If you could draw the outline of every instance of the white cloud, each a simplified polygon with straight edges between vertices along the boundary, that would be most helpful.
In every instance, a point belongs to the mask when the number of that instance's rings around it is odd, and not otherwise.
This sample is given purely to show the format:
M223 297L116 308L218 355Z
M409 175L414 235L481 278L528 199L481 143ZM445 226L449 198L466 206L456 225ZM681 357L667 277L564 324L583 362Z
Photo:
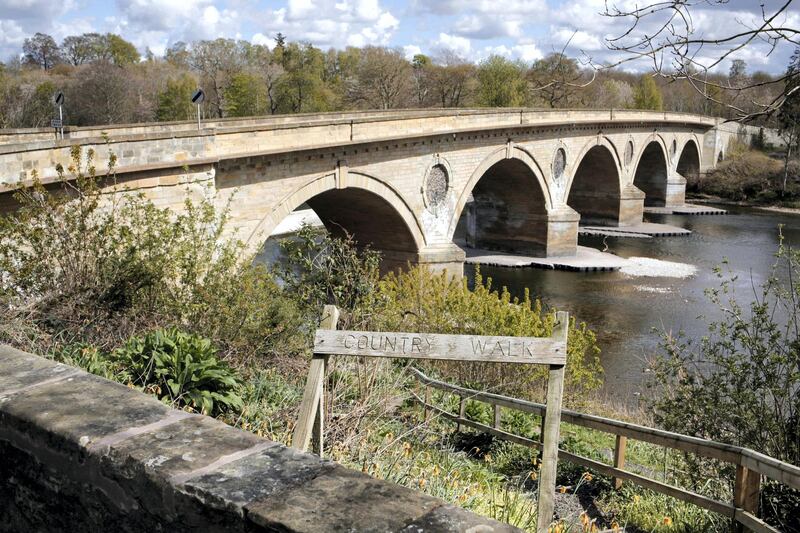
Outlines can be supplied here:
M312 0L288 0L288 11L290 19L303 19L314 13L315 7Z
M471 47L470 39L445 33L439 33L438 39L434 45L439 48L447 49L463 57L466 57L470 55Z
M542 58L544 55L540 49L534 44L531 43L527 44L523 44L515 45L512 50L515 57L517 57L522 60L529 63Z
M413 59L414 56L422 53L421 47L414 45L404 45L403 48L404 56L409 60Z
M267 46L271 50L274 46L275 43L273 38L265 35L261 32L254 34L250 40L253 44L258 45Z
M605 45L602 37L585 31L561 27L552 32L553 46L558 49L562 48L569 43L569 48L589 51L600 50L605 50Z
M288 12L284 9L268 9L260 13L257 19L257 32L266 35L273 35L278 32L285 34L291 41L308 41L321 48L350 46L389 45L400 24L398 18L390 11L382 6L379 0L289 0Z

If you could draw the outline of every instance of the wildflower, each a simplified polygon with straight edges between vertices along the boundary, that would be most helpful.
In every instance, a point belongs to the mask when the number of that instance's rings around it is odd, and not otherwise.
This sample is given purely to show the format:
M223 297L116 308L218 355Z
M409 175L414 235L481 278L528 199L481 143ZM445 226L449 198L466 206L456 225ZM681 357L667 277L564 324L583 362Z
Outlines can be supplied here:
M640 496L638 495L634 495L633 498L634 503L638 503L640 500Z
M616 521L613 521L611 524L611 528L613 533L619 533L620 531L620 527Z
M530 471L529 476L531 480L536 480L537 478L538 477L536 472L534 471Z
M597 533L599 530L595 522L592 522L591 529L591 533Z
M438 465L434 465L434 467L432 473L433 476L438 476L440 472L440 469Z
M559 492L562 494L565 494L567 490L567 488L566 486L562 486L559 488Z
M583 475L583 478L587 481L592 481L593 477L589 472L585 472Z
M588 515L585 511L580 514L580 520L583 527L586 528L590 521Z
M671 517L667 516L665 516L662 521L663 525L668 526L672 525L672 521Z
M484 457L485 462L489 463L490 464L492 463L492 459L491 454L487 453Z
M426 483L426 479L423 477L422 476L419 480L418 484L420 489L422 489L425 487Z

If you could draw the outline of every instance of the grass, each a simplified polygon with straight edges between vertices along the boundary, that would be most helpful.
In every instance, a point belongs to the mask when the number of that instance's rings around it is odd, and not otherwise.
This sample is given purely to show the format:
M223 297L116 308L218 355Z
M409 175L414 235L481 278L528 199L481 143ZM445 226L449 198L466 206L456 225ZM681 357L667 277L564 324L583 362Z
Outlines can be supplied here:
M370 391L374 396L389 392L395 399L398 395L407 398L392 410L370 418L356 439L330 442L327 452L332 459L353 469L423 492L474 512L518 527L526 531L535 531L539 467L538 451L469 431L456 433L454 423L435 417L422 424L420 407L408 401L411 380L386 377L380 380L382 391ZM610 478L563 461L558 466L558 505L572 511L568 517L554 526L553 531L562 533L591 532L603 528L623 527L627 530L663 533L698 531L727 531L729 523L710 512L626 482L620 491L613 490ZM300 380L289 379L273 368L250 368L240 393L244 404L240 412L226 412L218 418L231 425L289 446L304 383ZM680 484L686 465L678 454L665 455L662 447L630 440L627 450L627 468L644 473L650 477ZM615 437L606 433L564 423L561 430L561 448L607 464L611 462ZM62 354L58 359L111 379L119 379L118 375L110 372L96 352L89 348L77 348ZM503 409L503 430L539 440L540 417ZM467 401L466 417L487 424L492 424L493 414L490 405ZM458 409L458 398L440 391L433 391L432 402L455 413ZM725 491L725 487L706 487L705 493L713 496ZM398 374L398 367L386 366L387 374ZM597 406L608 416L607 406Z

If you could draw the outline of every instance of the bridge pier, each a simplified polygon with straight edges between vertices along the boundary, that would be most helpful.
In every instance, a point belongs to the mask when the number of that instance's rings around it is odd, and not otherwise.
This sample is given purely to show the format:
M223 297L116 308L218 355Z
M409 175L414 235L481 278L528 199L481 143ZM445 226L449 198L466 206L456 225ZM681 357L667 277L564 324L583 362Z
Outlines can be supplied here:
M667 181L664 204L664 207L680 207L685 205L686 183L686 179L678 174L676 174Z
M630 183L624 187L621 191L619 202L618 226L624 226L637 225L642 223L643 219L645 197L645 193Z
M502 217L486 216L491 212L497 212L495 207L489 209L472 201L465 208L465 233L464 238L467 245L472 248L506 252L541 257L562 257L576 255L577 249L578 223L580 216L576 211L569 207L551 210L543 214L529 213L522 219L510 223Z

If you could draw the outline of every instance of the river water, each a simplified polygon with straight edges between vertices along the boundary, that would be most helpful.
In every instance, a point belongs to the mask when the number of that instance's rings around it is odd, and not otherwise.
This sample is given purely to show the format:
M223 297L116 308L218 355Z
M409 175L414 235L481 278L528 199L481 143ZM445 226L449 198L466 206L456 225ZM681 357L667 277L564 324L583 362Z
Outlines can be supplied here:
M739 277L735 290L741 305L753 299L752 282L757 286L768 277L779 242L779 226L783 225L784 242L794 247L800 246L800 216L741 207L722 206L730 212L726 215L645 215L645 221L684 227L694 232L688 236L645 239L608 237L604 240L609 252L636 260L636 268L618 272L573 272L524 268L481 267L482 275L492 277L494 287L506 286L514 295L522 295L526 287L547 305L568 311L596 332L605 374L605 393L614 399L627 402L641 394L648 358L658 351L659 334L652 329L676 332L682 329L689 337L699 338L707 333L707 320L719 317L719 313L704 294L706 288L719 286L719 280L712 269L727 258L729 270ZM580 245L604 248L603 237L580 237ZM465 274L473 281L475 268L467 265Z

